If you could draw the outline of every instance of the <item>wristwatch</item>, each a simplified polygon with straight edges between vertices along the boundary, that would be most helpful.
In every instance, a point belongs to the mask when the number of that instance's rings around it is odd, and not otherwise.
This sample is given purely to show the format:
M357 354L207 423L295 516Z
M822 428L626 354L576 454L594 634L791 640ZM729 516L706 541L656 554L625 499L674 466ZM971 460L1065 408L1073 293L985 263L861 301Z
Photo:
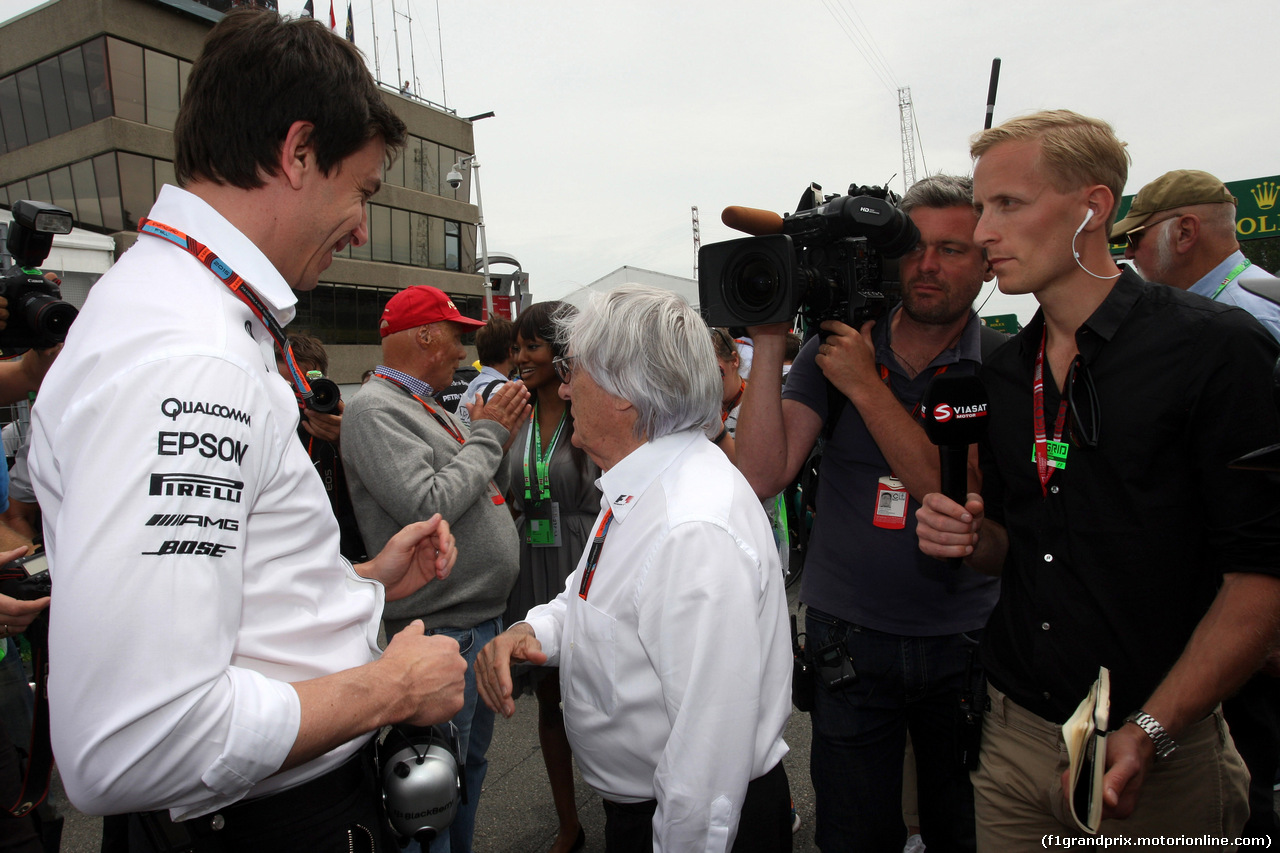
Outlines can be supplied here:
M1127 716L1124 723L1134 723L1146 733L1153 743L1155 748L1155 760L1159 761L1167 757L1177 749L1177 744L1158 721L1143 710L1139 710Z

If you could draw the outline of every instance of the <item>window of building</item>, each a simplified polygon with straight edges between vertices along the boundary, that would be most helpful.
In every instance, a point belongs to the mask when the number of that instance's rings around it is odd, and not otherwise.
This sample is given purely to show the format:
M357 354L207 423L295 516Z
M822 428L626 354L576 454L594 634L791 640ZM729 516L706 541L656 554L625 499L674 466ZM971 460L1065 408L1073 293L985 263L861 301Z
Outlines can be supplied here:
M95 121L111 116L114 104L106 62L106 38L98 38L84 44L80 48L83 56L87 83Z
M178 60L173 57L150 50L145 50L145 68L146 120L148 124L170 130L174 127L179 105L179 81Z
M124 230L124 220L122 214L119 178L116 166L116 156L112 153L106 153L93 158L95 176L101 207L103 226L110 231Z
M74 191L77 200L78 222L84 225L101 227L103 224L101 208L92 161L84 160L71 165L70 169Z
M26 146L27 140L21 108L16 75L0 78L0 125L2 125L6 151L14 151Z
M111 87L115 116L141 123L146 123L145 81L143 49L139 46L109 37L107 41Z
M156 196L156 190L154 182L154 169L150 158L124 152L117 153L124 221L125 227L129 230L136 230L139 221L148 214Z
M93 110L82 49L78 47L61 53L58 58L62 83L65 91L70 128L75 129L94 122Z
M448 270L461 270L459 255L460 250L459 229L459 223L446 220L444 224L444 268Z
M52 196L52 203L70 212L75 219L79 218L70 169L63 166L48 173L50 189Z
M399 264L412 264L410 225L410 215L409 211L396 208L391 208L391 262Z
M19 100L26 133L27 144L33 144L42 141L48 137L47 124L45 120L41 96L38 72L35 67L29 67L16 73Z
M41 91L43 112L47 125L47 132L50 137L68 132L71 127L58 56L43 61L36 67Z

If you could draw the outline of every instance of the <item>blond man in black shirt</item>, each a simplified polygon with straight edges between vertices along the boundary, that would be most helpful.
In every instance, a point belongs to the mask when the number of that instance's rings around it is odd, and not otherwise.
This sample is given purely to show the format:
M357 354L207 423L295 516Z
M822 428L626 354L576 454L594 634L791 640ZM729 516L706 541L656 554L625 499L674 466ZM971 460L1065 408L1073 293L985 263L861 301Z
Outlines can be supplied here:
M1106 745L1102 835L1234 838L1245 820L1247 775L1222 722L1218 704L1258 668L1280 624L1280 489L1274 475L1228 469L1229 460L1280 439L1280 426L1269 396L1269 375L1278 350L1270 335L1247 313L1148 284L1130 270L1121 272L1110 257L1106 238L1127 173L1127 154L1106 123L1060 110L1015 119L974 138L975 202L981 215L974 238L984 247L1004 293L1034 293L1041 308L1029 326L985 363L982 375L990 395L990 430L983 448L983 495L971 494L964 508L938 494L927 496L917 518L921 548L937 558L962 556L971 567L1002 575L1001 597L987 628L983 655L993 704L984 724L980 769L974 774L979 850L1023 849L1047 836L1079 835L1061 788L1066 759L1059 728L1084 697L1102 665L1111 671L1110 733Z

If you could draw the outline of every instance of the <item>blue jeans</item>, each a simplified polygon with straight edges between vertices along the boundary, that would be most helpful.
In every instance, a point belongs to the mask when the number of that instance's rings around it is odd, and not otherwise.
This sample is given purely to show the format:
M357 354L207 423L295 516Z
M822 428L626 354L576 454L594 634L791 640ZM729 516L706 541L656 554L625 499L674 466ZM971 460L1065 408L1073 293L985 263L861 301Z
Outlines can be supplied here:
M883 633L842 621L810 608L806 612L806 642L812 652L834 642L844 644L858 677L854 683L832 693L818 679L812 716L811 777L815 792L817 846L824 851L902 851L907 833L902 817L902 781L906 735L909 730L916 758L921 836L930 853L975 850L973 794L969 776L958 759L959 699L968 677L980 703L986 696L975 654L980 632L932 637L909 637Z
M486 753L492 738L495 714L477 697L474 664L479 651L502 631L501 618L495 618L468 629L439 628L425 630L427 635L441 634L456 639L468 666L465 682L464 707L452 720L458 730L460 746L464 759L464 775L468 801L461 804L448 832L434 840L429 847L430 853L471 853L477 805L488 766ZM406 853L419 853L420 847L415 840L406 849Z

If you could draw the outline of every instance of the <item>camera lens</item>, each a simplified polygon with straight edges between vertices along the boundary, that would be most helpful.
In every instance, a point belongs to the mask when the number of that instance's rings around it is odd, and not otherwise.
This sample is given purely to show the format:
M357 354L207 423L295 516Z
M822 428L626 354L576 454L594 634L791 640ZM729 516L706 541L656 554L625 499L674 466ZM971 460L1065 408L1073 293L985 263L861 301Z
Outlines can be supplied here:
M784 283L785 272L779 268L775 259L769 255L761 253L747 253L730 268L724 280L723 291L725 305L746 322L772 315L777 311L786 295Z
M44 293L29 290L15 299L16 306L28 328L41 341L37 346L49 347L64 341L70 326L78 314L77 309L71 304Z
M307 402L307 407L318 413L327 414L337 411L338 405L341 400L341 393L339 387L332 380L325 378L315 379L310 383L313 396Z

